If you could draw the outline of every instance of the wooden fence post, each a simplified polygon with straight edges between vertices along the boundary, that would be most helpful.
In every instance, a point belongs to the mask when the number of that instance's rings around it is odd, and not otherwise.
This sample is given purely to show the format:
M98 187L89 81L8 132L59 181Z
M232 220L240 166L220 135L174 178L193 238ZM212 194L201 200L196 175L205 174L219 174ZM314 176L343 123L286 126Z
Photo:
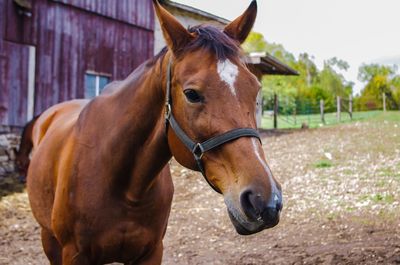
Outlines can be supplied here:
M277 123L278 107L278 98L277 94L274 94L274 129L277 129Z
M340 122L341 120L341 100L340 96L337 96L337 121Z
M325 124L324 111L324 101L322 98L320 101L320 108L321 120L323 124Z
M383 111L386 112L386 97L385 93L382 93L383 97Z
M353 112L353 99L351 94L349 97L349 112L350 118L352 121L353 114L352 116Z
M257 104L256 107L256 118L257 128L260 128L262 123L263 111L262 98L262 91L260 90L257 96L256 100Z
M261 116L264 117L264 107L266 103L265 104L265 100L264 96L262 96L261 107L262 112Z

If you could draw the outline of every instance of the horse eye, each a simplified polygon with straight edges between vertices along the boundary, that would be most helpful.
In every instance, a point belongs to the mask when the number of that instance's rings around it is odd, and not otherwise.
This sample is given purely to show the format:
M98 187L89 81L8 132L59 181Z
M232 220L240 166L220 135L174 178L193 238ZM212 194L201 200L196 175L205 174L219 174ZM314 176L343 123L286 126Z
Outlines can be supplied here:
M195 90L191 89L188 89L184 90L184 93L188 101L192 103L198 103L202 101L202 98Z

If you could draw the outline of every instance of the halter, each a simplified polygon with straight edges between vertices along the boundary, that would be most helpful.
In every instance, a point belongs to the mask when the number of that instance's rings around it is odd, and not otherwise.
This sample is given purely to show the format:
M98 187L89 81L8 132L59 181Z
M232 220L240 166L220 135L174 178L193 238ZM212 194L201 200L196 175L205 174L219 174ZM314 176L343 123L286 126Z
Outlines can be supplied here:
M166 98L165 106L166 106L165 118L166 124L166 131L168 128L168 123L170 126L181 141L193 155L198 167L198 171L200 171L207 182L216 192L222 194L222 192L210 182L205 173L205 169L202 162L202 157L204 153L222 145L238 138L245 137L255 137L261 141L258 131L252 128L239 128L233 129L224 133L213 137L203 142L194 142L182 129L179 125L174 117L172 112L171 83L171 71L172 59L170 59L167 68Z

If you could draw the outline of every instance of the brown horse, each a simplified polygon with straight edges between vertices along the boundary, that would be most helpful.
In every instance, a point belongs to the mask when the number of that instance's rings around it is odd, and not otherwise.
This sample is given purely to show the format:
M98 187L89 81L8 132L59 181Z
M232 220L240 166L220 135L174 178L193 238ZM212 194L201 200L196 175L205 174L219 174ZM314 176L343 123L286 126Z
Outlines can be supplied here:
M90 101L84 100L75 100L55 105L43 113L35 123L32 137L34 148L27 181L29 197L33 213L42 229L42 239L44 251L52 264L101 264L113 262L121 262L127 264L160 264L162 257L162 239L165 233L173 194L173 184L167 162L174 156L177 161L187 168L201 171L210 185L224 196L229 215L237 231L241 234L251 234L276 225L282 205L281 189L266 164L256 128L255 114L256 98L261 84L247 68L239 46L245 40L253 25L257 10L255 0L244 13L221 31L213 27L201 26L187 30L155 0L154 5L168 47L157 56L139 67L125 80L114 84L103 94Z

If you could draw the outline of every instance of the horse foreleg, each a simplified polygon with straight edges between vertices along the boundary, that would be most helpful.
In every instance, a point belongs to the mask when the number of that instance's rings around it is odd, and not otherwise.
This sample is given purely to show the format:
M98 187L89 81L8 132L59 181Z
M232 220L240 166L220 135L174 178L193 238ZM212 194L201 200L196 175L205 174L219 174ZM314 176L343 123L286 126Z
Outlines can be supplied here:
M124 264L127 265L131 265L135 264L142 265L160 265L162 261L163 249L163 245L161 241L154 250L143 258L143 259L136 263L136 262Z
M62 263L61 251L61 247L59 243L52 233L46 229L42 228L41 233L42 243L44 251L46 255L49 260L51 265L61 265Z

